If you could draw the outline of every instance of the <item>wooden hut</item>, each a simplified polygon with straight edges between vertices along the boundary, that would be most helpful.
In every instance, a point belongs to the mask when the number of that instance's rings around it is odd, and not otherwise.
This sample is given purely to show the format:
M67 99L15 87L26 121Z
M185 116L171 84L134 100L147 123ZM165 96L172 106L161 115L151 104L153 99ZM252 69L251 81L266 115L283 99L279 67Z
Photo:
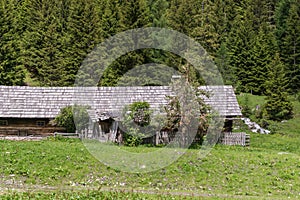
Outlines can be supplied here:
M80 88L68 87L38 87L16 86L0 86L0 135L5 135L9 134L18 135L49 135L55 132L64 131L63 128L54 126L50 123L59 113L61 109L67 106L76 104L81 105L91 105L91 110L96 110L102 113L108 112L113 113L117 113L121 111L124 106L139 101L145 101L149 102L151 109L158 110L160 106L166 104L165 94L166 95L170 93L169 87L165 86L126 87L84 87Z
M207 104L216 111L217 111L220 116L224 118L225 118L224 128L223 132L232 132L233 122L233 120L239 119L242 115L241 110L237 101L237 99L232 86L202 86L198 88L208 92L208 97L204 96L203 97L206 104Z
M170 96L174 95L170 87L166 86L125 87L86 87L82 88L64 87L44 87L0 86L0 134L5 135L9 134L24 135L33 135L31 134L47 135L52 134L57 131L64 131L63 128L54 126L50 123L59 113L61 109L69 105L79 104L80 105L90 105L91 109L89 113L91 120L89 129L91 137L95 137L103 141L115 141L118 136L118 127L117 120L125 106L137 102L145 101L150 104L150 108L156 112L160 112L162 106L168 103L166 96ZM226 117L226 131L231 131L232 127L232 120L241 116L241 112L233 90L232 86L204 86L199 88L209 91L211 94L209 98L204 98L205 102L218 111L219 115Z
M232 133L233 120L239 119L242 115L240 108L238 103L232 86L202 86L198 88L205 91L209 93L209 97L203 96L204 102L210 106L213 110L217 112L219 116L225 119L223 131L225 133ZM105 138L102 140L109 141L117 141L119 144L122 140L122 131L116 126L112 124L117 124L121 116L121 111L114 113L113 117L107 118L100 117L107 112L103 110L98 110L94 111L90 111L90 115L94 120L100 127L99 129L103 131L99 134L95 131L94 138L98 139L97 136L102 136L99 138ZM170 133L164 130L159 131L153 136L149 138L144 138L144 143L152 143L156 145L168 143L175 134L174 132ZM150 105L157 104L156 109L167 104L165 96L174 96L174 94L169 88L165 88L163 96L157 97L157 99L151 101ZM147 93L154 94L148 90L144 90L143 94L139 94L142 96L147 96ZM129 103L133 101L126 101L126 105L131 104ZM116 138L109 139L111 135ZM162 95L158 91L157 95ZM121 96L126 95L124 92ZM151 98L147 98L148 102ZM110 111L116 111L115 109ZM111 127L108 129L106 128ZM112 114L109 115L112 116Z

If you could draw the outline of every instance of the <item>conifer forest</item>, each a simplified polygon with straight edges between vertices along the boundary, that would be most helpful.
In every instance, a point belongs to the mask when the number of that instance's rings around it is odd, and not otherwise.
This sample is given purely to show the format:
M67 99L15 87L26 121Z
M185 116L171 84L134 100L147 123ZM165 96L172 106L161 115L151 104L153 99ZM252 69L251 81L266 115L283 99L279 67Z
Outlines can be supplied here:
M0 85L60 86L72 86L81 63L93 48L107 38L125 30L146 27L161 27L176 30L193 38L203 46L213 59L223 76L224 83L233 85L237 92L247 92L259 95L267 95L274 92L274 84L279 87L280 91L289 94L299 93L300 84L300 0L151 0L0 0ZM154 62L167 64L184 73L182 59L163 51L147 49L128 53L115 61L105 73L98 85L105 86L114 86L122 75L135 66L144 63ZM198 76L193 76L196 80Z

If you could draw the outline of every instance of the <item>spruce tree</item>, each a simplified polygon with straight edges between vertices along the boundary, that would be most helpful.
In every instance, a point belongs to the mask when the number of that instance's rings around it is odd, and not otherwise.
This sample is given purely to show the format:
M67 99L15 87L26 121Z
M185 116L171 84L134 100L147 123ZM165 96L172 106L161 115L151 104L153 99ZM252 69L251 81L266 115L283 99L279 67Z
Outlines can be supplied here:
M228 50L226 44L226 42L222 42L222 43L216 54L215 62L219 70L222 75L223 80L225 85L234 85L234 72L232 68L229 64L229 57Z
M165 28L167 25L167 21L166 12L169 6L168 0L148 0L148 4L150 11L150 18L151 26L154 27L158 27Z
M204 36L203 30L200 29L202 19L200 14L202 5L200 1L189 0L172 0L166 14L168 22L168 26L173 29L184 34L193 38L202 45L206 43L199 38ZM203 79L201 79L200 75L193 67L193 66L184 59L176 55L169 55L167 62L168 65L173 67L184 75L192 84L197 85L203 83ZM182 54L186 53L187 48L189 44L183 43L181 44L177 44L180 49Z
M300 90L300 10L299 6L300 2L299 0L295 0L291 3L288 15L286 21L286 29L284 33L284 35L282 39L281 54L285 65L286 65L286 71L287 77L289 80L289 87L291 91L295 93Z
M103 39L106 39L110 37L111 36L113 36L119 32L123 29L121 22L122 16L121 9L120 5L118 1L114 1L106 0L103 5L103 14L102 14L100 19L101 21L101 31L102 29L101 35Z
M122 17L121 21L124 27L124 30L132 29L136 28L149 27L151 24L151 16L150 9L147 4L147 0L141 0L137 1L133 0L128 0L121 3L122 9Z
M234 76L232 76L233 82L240 92L250 92L254 94L264 94L265 90L265 82L267 79L267 66L270 62L276 50L276 43L273 27L267 13L268 11L267 0L262 6L260 2L253 0L243 5L244 9L236 16L232 25L231 31L228 35L226 44L229 56L228 63L233 72Z
M253 28L258 32L261 27L265 26L264 24L274 27L275 23L274 18L275 8L275 4L276 4L275 0L250 0L249 3L249 7L251 11L253 14L253 18L249 19L247 19L253 21Z
M250 60L251 54L252 45L254 34L253 27L251 21L244 20L246 18L245 14L238 14L235 18L230 32L226 41L226 46L228 50L228 66L232 69L234 76L232 76L234 85L238 91L247 92L256 92L254 86L250 85L254 83L250 80L255 76L255 72L252 61Z
M20 58L20 43L22 32L23 26L22 21L22 17L20 11L21 6L22 8L22 2L11 0L2 0L0 3L0 85L23 85L25 76L25 70L22 65Z
M168 24L168 28L169 27L179 32L183 33L187 35L190 35L191 31L191 29L196 28L190 26L192 22L194 19L194 12L195 8L194 3L196 1L190 0L171 0L170 3L169 10L168 8L166 15ZM197 7L196 10L198 10Z
M67 60L67 64L65 68L64 78L68 85L74 84L75 76L82 63L86 57L103 39L103 35L100 16L100 13L102 13L103 4L96 4L95 0L73 0L70 6L70 14L68 20L67 28L67 32L69 40L67 50L68 51L64 53Z
M276 36L278 45L280 49L280 54L282 58L281 48L282 48L283 39L281 39L285 36L286 32L286 20L289 14L290 6L290 0L279 0L279 2L277 4L275 11L275 16L274 14L276 25Z
M279 54L277 52L272 62L268 65L269 69L268 79L266 82L266 93L267 95L266 102L263 109L263 116L267 119L271 120L278 121L289 119L293 117L293 107L291 103L288 98L288 93L286 92L287 84L287 79L285 76L283 63L280 60Z
M64 77L65 68L67 59L65 57L64 52L66 49L65 43L66 41L60 17L60 1L56 0L41 1L35 0L28 0L25 11L26 16L23 22L26 24L27 28L23 36L22 43L22 63L31 74L33 79L37 80L41 86L61 86L65 84Z
M258 34L253 38L253 41L250 52L250 58L249 58L252 68L254 72L251 77L248 78L252 87L252 91L257 94L264 94L266 90L265 86L265 82L269 79L268 74L268 67L267 67L271 61L276 51L276 46L275 37L273 33L271 31L267 32L266 24L260 26Z
M141 0L137 2L133 0L129 0L121 2L120 3L121 12L119 21L120 25L120 30L118 31L123 31L151 26L151 22L150 18L151 16L150 9L147 4L146 0ZM120 57L111 64L105 71L102 76L100 80L99 85L104 86L114 86L118 85L118 82L122 76L131 69L138 65L143 64L145 60L145 57L140 49L132 52L128 52L127 54ZM130 38L138 44L139 38ZM126 46L126 41L119 41L125 43Z
M194 11L194 16L192 22L189 26L191 27L191 36L196 39L211 56L214 57L219 47L219 38L220 36L218 32L217 27L219 22L217 21L218 17L215 12L217 8L216 4L211 2L211 1L206 0L198 3L194 5L196 7L192 10Z

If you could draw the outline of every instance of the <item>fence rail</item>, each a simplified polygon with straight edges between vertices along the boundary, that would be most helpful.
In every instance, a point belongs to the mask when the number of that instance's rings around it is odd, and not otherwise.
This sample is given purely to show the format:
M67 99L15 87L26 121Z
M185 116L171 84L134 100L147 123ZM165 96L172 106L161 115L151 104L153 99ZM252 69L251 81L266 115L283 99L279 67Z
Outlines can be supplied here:
M246 146L250 146L250 135L243 132L236 133L228 132L224 132L220 138L219 141L221 144L228 145L237 145Z
M61 136L71 138L78 138L79 136L79 134L77 133L66 133L60 132L56 132L55 131L54 136Z
M245 133L246 132L237 132L239 133L231 132L223 132L221 135L220 139L219 137L219 142L220 144L229 145L235 145L246 146L250 146L250 135ZM53 135L60 135L66 137L78 137L82 139L84 138L87 139L97 139L104 142L106 141L110 141L106 138L96 137L91 130L85 129L86 130L82 130L79 134L78 132L74 133L59 133L57 132ZM156 137L152 138L152 137L144 140L144 143L152 143L157 145ZM197 138L196 141L194 138L194 142L197 142Z

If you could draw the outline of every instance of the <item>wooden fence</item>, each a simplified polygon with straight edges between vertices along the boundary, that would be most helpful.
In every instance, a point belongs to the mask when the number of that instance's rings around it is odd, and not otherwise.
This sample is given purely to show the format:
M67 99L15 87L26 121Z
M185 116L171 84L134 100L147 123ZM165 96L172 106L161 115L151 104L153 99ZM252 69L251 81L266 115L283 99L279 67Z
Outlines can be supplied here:
M223 132L220 137L218 142L221 144L228 145L250 146L250 135L243 132L236 133L228 132ZM82 139L84 138L87 139L96 139L100 141L105 142L110 141L108 137L104 139L99 137L95 137L96 135L91 130L85 129L86 130L82 130L79 134L78 132L74 133L55 133L55 135L59 135L67 137L78 137ZM153 136L149 138L144 139L143 143L151 143L155 145L161 144L162 143L167 141L157 141L157 138L162 137L159 139L166 139L166 138L161 136L165 136L165 134L161 134L163 135L159 135Z
M250 135L243 132L236 133L228 132L223 132L219 140L219 143L226 145L237 145L246 146L250 146Z

